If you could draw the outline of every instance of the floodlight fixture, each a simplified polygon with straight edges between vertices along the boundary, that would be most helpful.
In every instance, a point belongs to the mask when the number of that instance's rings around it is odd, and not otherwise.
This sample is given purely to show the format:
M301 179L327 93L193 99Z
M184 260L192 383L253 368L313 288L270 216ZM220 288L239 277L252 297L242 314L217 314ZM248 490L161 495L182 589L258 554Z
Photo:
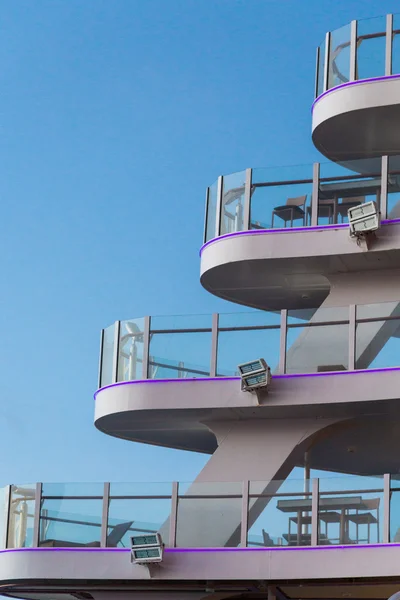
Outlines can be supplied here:
M162 561L163 557L164 544L163 544L161 536L159 533L143 535L135 536L131 536L131 563L142 564L158 563Z
M348 218L350 229L350 236L360 238L379 229L380 225L380 214L377 208L376 202L372 201L355 206L348 209Z
M266 388L266 391L271 382L271 372L269 367L264 359L262 358L238 365L238 369L241 379L241 391L255 391L262 388Z

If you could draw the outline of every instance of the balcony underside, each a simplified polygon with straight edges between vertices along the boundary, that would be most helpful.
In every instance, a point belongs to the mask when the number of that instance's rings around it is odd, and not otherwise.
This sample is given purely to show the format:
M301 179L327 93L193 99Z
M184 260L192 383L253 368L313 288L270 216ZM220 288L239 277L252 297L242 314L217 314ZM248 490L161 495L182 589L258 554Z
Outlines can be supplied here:
M221 298L240 304L264 310L271 310L309 308L320 306L331 290L330 278L339 274L380 271L397 268L400 263L400 223L382 225L368 251L349 237L348 228L322 228L318 230L308 230L279 232L269 230L264 233L243 232L221 238L217 238L203 248L201 258L201 283L206 290Z
M218 423L239 424L252 420L265 420L267 428L272 420L292 419L336 419L338 424L324 430L324 434L312 440L309 462L313 468L356 474L376 474L398 470L398 442L400 434L400 418L398 412L400 381L400 368L387 371L368 371L296 376L274 376L270 392L258 406L255 394L241 392L239 380L190 380L133 382L109 387L99 391L96 398L95 425L102 432L124 439L213 454L217 447L217 441L212 429L218 429ZM298 466L302 464L302 454L293 460Z
M399 75L372 80L358 81L334 88L318 98L314 103L312 121L312 139L317 149L330 160L340 162L364 158L379 157L385 154L400 154L400 80ZM372 170L376 171L376 165L371 164Z

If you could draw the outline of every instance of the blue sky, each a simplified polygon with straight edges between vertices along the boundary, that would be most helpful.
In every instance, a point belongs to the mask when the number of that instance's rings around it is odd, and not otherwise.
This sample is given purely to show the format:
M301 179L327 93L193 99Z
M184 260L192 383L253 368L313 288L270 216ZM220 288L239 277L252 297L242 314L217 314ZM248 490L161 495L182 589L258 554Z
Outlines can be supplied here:
M137 481L192 480L206 460L204 456L125 442L102 435L93 427L93 394L97 386L99 330L116 320L151 314L204 313L236 309L208 295L199 285L199 249L202 239L205 190L219 175L251 167L309 163L318 157L310 138L316 48L327 32L352 20L397 11L397 1L344 0L212 0L9 0L2 3L0 46L0 181L1 203L0 238L1 273L0 420L1 484L40 481Z

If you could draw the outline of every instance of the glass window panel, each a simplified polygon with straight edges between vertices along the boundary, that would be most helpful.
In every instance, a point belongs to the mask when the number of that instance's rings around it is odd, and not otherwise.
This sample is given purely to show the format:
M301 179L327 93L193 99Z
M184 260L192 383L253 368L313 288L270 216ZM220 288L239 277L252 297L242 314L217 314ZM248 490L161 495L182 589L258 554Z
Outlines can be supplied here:
M143 378L142 363L143 365L143 351L144 341L143 337L144 325L144 318L121 321L120 326L119 351L118 362L118 381L130 381Z
M208 192L207 220L206 223L206 241L207 241L216 237L216 227L217 205L217 198L218 182L216 182L211 186L209 187Z
M150 340L149 363L149 379L176 378L199 378L209 376L211 348L211 333L197 333L182 333L152 334Z
M150 333L156 331L186 330L203 329L211 329L212 325L212 318L210 314L200 314L196 315L191 314L187 315L172 315L152 316L150 322Z
M332 325L325 325L297 327L288 327L287 334L287 338L286 373L306 373L347 370L348 368L348 324L341 325L334 324Z
M220 235L224 234L244 230L244 202L245 190L246 172L242 171L229 175L223 177L223 185L221 209L221 228Z
M250 224L250 229L265 229L306 226L310 224L311 214L312 180L307 183L295 183L291 184L261 187L253 186L251 197Z
M111 499L109 505L107 546L112 547L130 547L130 536L151 533L155 533L161 531L163 542L168 546L168 533L169 531L168 522L171 506L171 499L117 499Z
M63 497L80 496L84 497L91 496L103 497L104 485L105 484L96 482L94 483L43 483L42 488L42 497Z
M400 543L400 490L398 490L390 493L390 542Z
M113 374L113 364L114 342L114 337L115 325L112 325L105 329L104 328L103 346L102 351L101 374L101 387L112 384Z
M400 366L400 319L384 320L370 322L356 323L356 369L368 369Z
M102 509L102 500L82 499L76 499L72 500L66 499L44 499L42 503L40 517L40 546L49 547L88 546L100 547L101 531Z
M350 33L351 27L349 23L343 27L332 32L331 31L329 58L328 75L328 89L349 81L350 77Z
M387 219L391 220L400 218L400 156L396 155L397 156L390 156L388 160L388 188L387 211Z
M172 492L172 484L169 482L142 482L136 483L126 482L110 483L110 497L117 496L171 496Z
M180 496L178 500L177 527L177 547L237 547L240 543L242 495L242 483L221 482L211 483L193 483L184 496ZM211 496L220 496L215 499ZM227 497L233 495L238 497Z
M264 358L273 371L279 363L280 335L280 328L273 329L226 331L219 331L218 335L217 356L217 376L230 376L239 375L237 368L238 365L257 358Z
M36 488L35 484L27 484L23 485L16 485L12 486L11 495L11 502L9 518L9 525L7 545L8 548L25 548L33 546L33 535L35 503L35 492Z
M393 15L393 27L392 50L392 74L400 74L400 14L398 13Z
M324 74L325 52L325 40L319 47L319 53L317 77L317 96L321 95L324 90Z
M356 79L363 79L385 75L385 59L386 37L386 16L381 16L373 18L360 20L357 23Z

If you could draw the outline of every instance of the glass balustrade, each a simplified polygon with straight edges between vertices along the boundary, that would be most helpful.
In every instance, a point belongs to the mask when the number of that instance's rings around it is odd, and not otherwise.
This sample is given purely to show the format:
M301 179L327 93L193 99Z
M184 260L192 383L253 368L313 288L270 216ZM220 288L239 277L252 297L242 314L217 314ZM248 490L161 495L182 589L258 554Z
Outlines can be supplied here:
M400 303L395 301L369 305L358 305L356 309L356 322L354 328L350 328L349 307L324 307L284 311L257 311L211 315L190 315L170 317L153 317L124 321L104 330L100 378L102 387L122 381L131 381L145 379L200 379L210 377L239 377L238 365L256 358L264 358L270 366L273 375L333 372L351 369L374 369L386 367L400 367ZM115 381L109 364L116 364L118 377ZM354 356L349 355L349 348L354 348ZM143 368L147 365L146 375Z
M321 478L239 482L149 483L102 483L14 485L3 488L0 493L0 527L2 548L18 549L39 547L52 548L85 547L89 548L104 547L130 550L130 536L159 532L166 547L216 547L220 548L239 547L271 548L284 546L337 545L361 545L400 541L400 478L398 474L381 476L359 476L331 474Z

